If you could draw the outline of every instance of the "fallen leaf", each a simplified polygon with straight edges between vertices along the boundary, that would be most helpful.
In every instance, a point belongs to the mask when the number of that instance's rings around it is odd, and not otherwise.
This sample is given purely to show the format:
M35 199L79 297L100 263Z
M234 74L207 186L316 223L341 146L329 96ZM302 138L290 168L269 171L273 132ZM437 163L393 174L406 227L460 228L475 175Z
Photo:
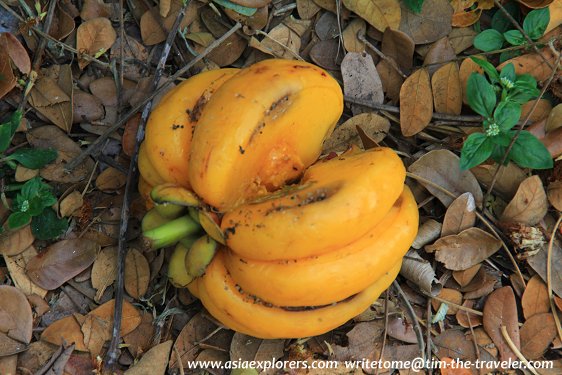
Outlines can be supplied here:
M545 130L547 133L558 128L562 127L562 121L559 120L562 118L562 105L558 104L551 110L546 121ZM521 118L525 118L522 115Z
M345 122L337 127L331 135L325 140L323 147L323 153L338 152L345 151L352 145L361 146L362 144L360 136L357 131L357 126L364 130L366 134L376 142L381 142L388 132L390 128L390 124L389 120L374 113L369 112L360 114L349 119Z
M136 144L136 135L141 117L140 112L134 115L126 122L122 138L122 145L123 151L127 156L131 157L134 151L134 148Z
M465 270L457 271L453 271L452 275L455 280L462 287L464 287L468 285L474 278L479 271L481 266L481 264L479 263Z
M474 39L478 33L473 29L469 27L454 27L448 35L448 38L455 53L455 54L459 54L465 50L473 46Z
M170 10L167 17L163 18L160 16L158 6L154 7L146 11L142 16L140 20L140 29L143 43L147 46L158 44L166 40L166 38L174 23L178 13L183 4L181 0L172 0L171 3ZM187 7L182 22L180 23L179 30L185 30L198 16L198 9L205 4L195 1L191 1Z
M457 305L461 305L463 300L462 293L457 290L448 288L443 288L438 295L441 299L454 303ZM431 301L434 311L438 311L443 302L436 299L432 299ZM449 304L448 306L447 315L454 315L460 310L456 307Z
M37 255L37 251L33 246L29 246L26 250L19 254L14 256L4 256L5 261L11 278L13 281L15 286L27 296L32 295L37 295L44 299L48 291L33 283L26 273L25 269L30 259Z
M124 342L128 345L128 349L135 358L149 350L152 345L152 341L155 334L156 328L154 325L153 318L151 312L145 311L141 311L141 324L131 332L123 336Z
M314 26L314 30L320 41L324 41L329 40L336 38L339 34L339 29L337 16L333 13L329 12L323 12L317 20Z
M16 86L16 79L12 70L8 53L4 49L0 49L0 77L3 77L0 81L0 98L4 97L7 94Z
M475 361L476 359L485 360L480 355L477 357L475 352L474 343L466 337L463 331L456 329L448 329L435 337L433 340L437 350L437 355L439 358L448 357L465 361ZM483 350L479 348L481 355Z
M539 275L535 275L528 282L522 297L521 302L524 317L527 320L533 316L538 314L547 313L550 311L550 305L547 286L542 280Z
M501 217L502 222L515 222L532 226L538 223L546 214L548 207L548 203L546 194L540 178L535 175L524 180L520 185L515 195L505 209Z
M502 166L499 171L496 177L496 181L494 185L494 192L499 194L507 200L510 200L516 193L519 186L527 177L526 173L519 167L513 163L508 163L507 166ZM482 164L471 169L471 171L480 183L486 187L490 186L499 164L495 163L493 164Z
M58 40L61 40L65 38L73 32L75 28L75 23L73 17L66 12L61 5L62 4L57 4L53 16L53 20L51 24L51 28L49 30L49 35Z
M533 9L539 9L547 7L552 3L553 3L553 0L521 0L521 3L527 7Z
M432 245L426 246L426 250L432 252L436 251L435 259L443 263L447 269L455 271L461 270L465 270L483 261L498 251L501 246L501 241L490 234L476 227L472 227L463 231L457 235L451 235L443 237L438 240Z
M447 0L424 0L421 12L417 14L412 11L406 6L404 2L401 2L402 15L399 29L409 35L416 44L424 44L431 43L449 34L452 29L451 22L451 18L453 14L453 9Z
M335 71L339 68L341 61L341 57L339 41L335 39L329 39L331 40L320 41L314 45L310 51L309 55L312 61L317 65L327 70Z
M365 51L365 43L358 39L358 35L365 35L367 26L364 20L360 18L355 18L346 26L342 33L343 43L345 48L347 52L351 52L360 53Z
M19 229L10 231L5 231L0 234L0 251L3 255L8 256L13 256L21 253L34 243L34 238L29 225L28 225Z
M93 264L91 274L91 279L92 287L97 290L94 300L98 303L104 292L108 286L112 285L116 277L117 271L117 247L113 246L109 246L102 249L97 255Z
M271 358L281 358L284 354L284 340L279 339L269 340L264 340L256 338L236 332L232 338L232 341L230 345L230 359L233 361L243 360L241 361L264 361L271 360Z
M348 345L344 347L337 346L333 348L335 353L335 358L339 360L346 360L360 358L370 361L379 359L380 347L380 343L384 329L384 322L381 320L376 320L374 321L357 323L346 335L348 339Z
M78 191L74 190L60 201L59 208L60 215L63 217L69 217L83 206L84 202L82 194Z
M482 325L482 316L474 314L465 310L458 309L456 316L457 321L459 325L465 328L476 327ZM471 300L467 300L461 305L465 307L473 308L475 302Z
M420 249L426 245L434 241L439 238L442 230L442 224L434 219L429 219L419 226L418 233L411 246L415 249Z
M412 68L415 44L411 37L407 34L401 31L387 28L384 32L381 44L381 52L395 61L403 72L409 73Z
M463 97L463 103L468 105L467 92L467 85L468 79L472 73L476 73L483 74L483 69L479 65L470 58L465 58L462 62L459 69L459 75ZM478 55L473 56L487 61L486 56Z
M104 192L109 192L117 190L124 186L126 182L127 177L124 173L117 169L112 167L108 167L100 173L96 179L96 187L100 190Z
M452 26L459 27L467 27L472 25L478 21L482 13L482 9L479 7L474 7L476 0L452 0L451 5L453 6L454 12L451 20Z
M552 68L550 68L548 64L553 67L556 65L556 57L549 48L544 48L540 50L541 55L535 53L530 53L515 57L504 62L496 67L499 71L505 66L511 63L514 65L516 75L528 74L527 73L534 77L539 82L547 80L552 75ZM540 56L544 56L545 60Z
M79 238L60 241L50 246L41 254L31 258L27 264L26 270L29 278L35 283L45 289L50 290L56 289L64 283L80 273L92 264L99 249L99 245L93 241Z
M562 181L558 180L550 183L547 188L547 194L548 200L553 207L558 211L562 211Z
M151 348L148 352L143 355L139 362L124 372L125 375L143 375L147 374L164 375L167 367L173 342L172 339Z
M29 74L31 70L31 62L28 54L24 46L20 42L13 34L4 32L0 34L0 49L4 52L8 54L9 58L10 59L6 61L0 63L0 64L4 65L5 63L9 68L9 60L13 63L13 64L21 73L25 74ZM3 77L3 81L4 79L7 77Z
M27 350L23 352L18 355L18 361L17 366L20 370L25 371L29 371L29 373L37 373L40 368L46 363L57 350L55 346L43 341L34 341L29 345Z
M82 351L88 352L88 348L84 344L84 339L79 322L77 321L76 316L72 315L56 321L47 326L41 334L41 340L45 341L52 344L60 346L62 345L75 344L75 350Z
M301 40L297 33L282 23L272 29L260 43L261 49L264 52L278 58L289 59L295 59L299 53L301 45Z
M400 96L400 89L404 83L404 79L396 69L392 65L392 64L385 60L381 60L376 66L378 72L382 83L383 89L387 96L387 97L391 99L393 104L398 103ZM393 64L397 64L394 61Z
M15 175L14 177L17 182L24 182L29 180L39 175L39 170L37 169L31 169L24 167L20 164L18 164L16 168Z
M149 263L141 252L134 248L130 248L127 254L125 264L125 275L124 284L126 292L135 299L138 299L145 294L148 288L150 279L150 270Z
M542 357L542 356L557 335L556 323L551 313L540 313L534 315L526 320L520 330L521 344L521 352L527 360L536 360Z
M474 196L469 192L467 192L462 194L454 200L448 208L445 214L441 231L441 235L445 236L453 234L457 234L464 230L474 226L476 218L476 206Z
M456 59L456 55L454 50L449 41L448 37L443 37L432 44L431 46L425 55L423 65L426 66L431 77L440 67L442 67L447 63L452 62L456 65L454 61Z
M320 11L321 7L315 4L314 1L310 0L297 0L296 3L297 7L297 11L300 18L306 20L311 19Z
M341 64L341 72L343 77L344 91L345 95L357 99L374 104L382 104L384 100L384 94L381 81L371 56L365 53L351 53L346 54ZM352 106L352 111L354 115L361 113L370 111L363 108Z
M456 115L460 115L462 107L462 93L461 84L459 76L459 70L456 62L451 62L436 70L431 79L431 86L433 95L435 111L439 113L443 113Z
M114 43L116 39L116 32L108 18L98 17L84 22L78 27L76 35L76 47L80 54L86 54L94 57L98 57L108 51ZM80 69L84 69L89 63L89 61L79 57L79 61L78 62Z
M552 110L552 106L549 100L545 99L540 99L536 107L532 113L530 113L531 110L535 105L536 100L533 99L523 104L521 108L521 114L520 119L523 120L529 116L529 123L534 123L548 117ZM549 131L548 127L545 128ZM560 109L562 111L562 105Z
M81 19L85 21L100 17L108 18L112 18L113 8L111 4L107 4L102 0L84 0L80 14Z
M401 10L400 3L396 0L379 0L375 2L367 0L343 0L343 4L345 7L358 15L378 30L382 32L388 27L396 30L400 26L401 16Z
M0 285L0 356L9 356L26 350L32 338L33 318L31 308L25 296L20 290L15 287L6 285Z
M417 343L417 336L413 328L413 325L404 320L403 318L397 315L391 315L388 320L387 333L390 337L404 342L413 344Z
M125 61L131 60L144 61L148 61L148 51L146 47L131 36L125 35L125 42L123 46L123 57ZM123 77L129 80L137 81L145 75L143 73L144 67L138 64L125 64L123 67ZM121 50L121 39L119 36L111 49L110 55L110 59L116 59L119 57Z
M441 375L471 375L472 371L468 368L463 367L458 365L456 361L455 361L451 358L447 357L443 357L439 359L441 360L440 361L445 364L440 370Z
M473 174L469 171L461 171L460 166L459 157L449 150L433 150L424 155L409 166L408 171L429 181L449 191L456 197L466 192L471 192L474 197L477 207L481 206L483 198L483 194L480 186ZM421 183L431 194L436 196L447 208L451 203L455 199L428 184Z
M549 7L549 22L546 29L544 34L548 33L557 27L562 23L562 0L554 0Z
M511 340L517 349L520 349L520 335L518 323L517 308L514 294L511 287L506 286L496 290L489 295L484 306L483 314L483 325L485 330L491 338L499 351L501 361L508 361L506 360L516 361L517 358L504 339L500 328L504 325Z
M433 100L428 71L422 68L410 75L403 84L400 90L400 124L403 135L407 137L415 135L424 129L430 123L433 113Z

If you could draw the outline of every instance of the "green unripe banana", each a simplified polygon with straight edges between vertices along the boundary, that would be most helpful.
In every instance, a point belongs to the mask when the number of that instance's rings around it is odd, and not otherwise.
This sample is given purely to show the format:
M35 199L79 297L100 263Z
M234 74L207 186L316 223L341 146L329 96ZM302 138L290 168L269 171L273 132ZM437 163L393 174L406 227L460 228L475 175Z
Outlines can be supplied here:
M208 235L204 235L195 241L189 250L185 257L185 267L189 275L194 278L202 276L204 274L207 267L212 260L217 250L217 242Z
M170 219L163 217L155 208L151 208L145 215L142 220L141 224L142 232L146 232L165 224L170 221Z
M184 212L186 207L170 203L162 203L160 204L155 204L155 205L154 209L163 217L169 219L174 219L180 217Z
M167 222L155 228L143 232L145 244L147 247L153 250L172 245L179 241L183 238L196 233L201 229L200 225L196 223L187 215L186 215Z
M204 229L206 233L216 241L224 245L226 241L224 233L220 227L213 218L211 213L203 210L199 210L198 215L200 225Z

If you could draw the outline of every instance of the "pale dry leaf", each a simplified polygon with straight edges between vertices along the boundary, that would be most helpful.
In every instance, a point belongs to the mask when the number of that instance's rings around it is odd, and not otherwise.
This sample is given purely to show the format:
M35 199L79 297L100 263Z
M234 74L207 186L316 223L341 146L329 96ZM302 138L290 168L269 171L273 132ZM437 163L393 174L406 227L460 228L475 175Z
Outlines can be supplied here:
M453 271L452 275L455 280L462 287L464 287L468 285L474 278L479 271L481 267L481 264L479 263L465 270L457 271Z
M32 337L33 319L31 307L25 295L17 287L6 285L0 285L0 356L6 356L18 353L25 350L27 345L30 343Z
M459 27L461 28L454 27L448 35L448 38L454 50L455 54L459 54L465 50L473 46L474 39L478 33L470 27Z
M522 296L521 301L522 308L525 319L528 319L535 315L550 312L550 305L547 286L542 280L539 275L534 275L529 281Z
M291 59L295 59L299 54L301 44L301 40L297 33L284 24L279 24L270 31L264 38L260 44L268 54L272 55L278 58Z
M456 197L466 192L471 192L474 197L477 207L481 206L483 198L482 190L478 182L474 176L470 171L461 171L460 166L459 157L449 150L434 150L429 152L410 165L408 171L427 180L428 180L452 193ZM429 184L425 184L420 182L429 192L435 196L447 207L451 204L454 198Z
M419 227L417 235L412 244L413 249L420 249L429 243L434 242L438 238L439 238L442 231L442 224L434 219L428 219Z
M171 5L171 0L160 0L159 3L159 13L161 17L167 17L170 11Z
M88 93L79 90L74 91L73 109L73 113L72 122L74 123L89 122L98 120L104 117L105 113L103 105L100 99Z
M104 192L109 192L117 190L124 186L126 182L127 176L121 171L117 169L112 167L108 167L99 174L95 181L96 187L100 190Z
M67 316L52 323L41 333L41 340L45 341L52 344L60 346L66 343L75 343L75 350L87 352L88 350L84 343L84 339L79 322L78 322L77 318L84 318L79 314L75 314L73 315Z
M20 164L18 164L16 168L15 175L14 177L17 182L24 182L29 180L39 175L39 170L37 169L31 169L24 167Z
M382 32L388 27L394 29L398 29L401 19L401 12L400 3L396 0L380 0L376 1L364 0L343 0L343 4L345 7L358 15L378 30Z
M431 86L433 95L435 111L439 113L443 113L455 115L460 115L462 107L462 91L458 67L456 62L450 62L436 70L431 79Z
M548 200L553 207L558 211L562 211L562 181L558 180L550 183L547 188L547 194Z
M70 217L75 212L83 206L84 200L82 194L78 191L74 190L60 201L59 208L60 215L63 217Z
M472 227L463 231L457 235L451 235L443 237L438 240L432 245L425 246L429 252L436 252L435 259L444 264L447 269L455 271L461 270L465 270L483 261L500 249L501 245L501 241L490 234L476 227Z
M13 256L21 253L34 243L34 238L29 225L25 225L27 226L14 230L10 231L5 231L0 234L0 253L6 256Z
M431 43L449 34L452 29L451 22L451 18L453 14L453 9L447 0L424 0L421 12L417 14L412 11L406 6L404 2L401 2L402 14L399 29L409 35L413 39L416 44L424 44Z
M558 128L562 127L562 104L558 104L551 110L548 116L545 127L545 132L549 132ZM520 118L524 118L523 116Z
M430 80L427 70L422 68L410 75L403 84L400 90L400 124L403 135L407 137L413 136L423 130L430 123L433 113L433 97L431 89Z
M31 280L27 275L25 271L28 261L38 254L34 246L29 246L26 250L19 254L14 256L4 256L5 261L11 278L13 281L15 286L27 296L35 294L42 298L45 297L48 291L40 287L31 281Z
M426 66L431 77L441 66L447 63L452 62L456 59L456 55L453 48L450 43L448 37L445 36L432 44L428 50L424 57L424 61L423 65Z
M319 12L321 8L311 0L297 0L296 3L297 7L297 11L299 15L300 18L306 20L311 19Z
M117 271L117 247L113 246L109 246L102 249L97 255L92 267L91 278L92 287L97 290L94 301L99 302L104 292L108 286L112 285L116 277Z
M408 280L412 282L428 295L435 296L440 292L443 287L440 281L437 280L435 272L431 264L420 256L416 251L410 249L405 256L401 267L400 274Z
M502 222L515 222L532 226L538 223L546 214L548 207L548 203L546 194L540 178L535 175L524 180L520 185L515 195L505 209L501 217Z
M476 206L474 196L469 192L467 192L462 194L453 201L447 210L444 217L441 235L445 236L453 234L457 234L464 230L474 226L476 218Z
M382 104L384 100L384 94L381 81L371 56L365 53L347 53L344 58L341 64L341 70L343 79L345 95L357 99L370 103L377 104ZM352 111L354 115L369 111L362 107L352 106Z
M498 349L500 354L500 360L505 361L509 360L516 361L517 357L510 348L503 336L501 332L501 326L505 326L509 336L516 348L520 349L520 335L518 322L517 309L514 293L511 287L507 286L496 290L489 295L484 306L483 313L483 324L484 328Z
M337 127L331 135L325 141L323 147L323 153L338 152L344 151L352 145L361 146L361 139L357 131L357 127L361 127L365 132L370 137L376 142L381 142L388 132L390 128L390 124L389 120L374 113L370 112L360 114L351 118Z
M365 21L360 18L356 18L351 21L345 28L342 33L344 47L347 52L351 52L360 53L365 51L365 43L358 39L358 35L365 35L367 27Z
M116 39L116 32L108 18L98 17L84 22L77 28L76 41L77 49L80 54L85 54L96 57L102 55L112 47ZM79 58L79 65L80 69L84 69L89 63L89 61L84 59Z
M388 57L393 59L404 72L408 73L411 69L413 65L413 60L415 44L409 35L401 31L388 28L384 32L380 51Z
M519 167L513 163L508 163L507 166L502 166L496 177L496 180L493 191L497 193L509 201L516 193L518 188L528 175ZM471 171L480 183L486 187L490 186L499 164L495 163L493 164L482 164L471 169Z
M449 288L443 288L438 295L441 299L451 302L457 305L462 305L463 298L462 293L457 290ZM455 315L459 310L457 307L448 304L447 315ZM440 306L444 303L436 299L432 299L431 302L434 310L438 312Z
M551 313L539 313L527 319L521 328L520 332L521 344L521 352L527 360L535 360L540 359L546 350L547 350L557 334L556 323Z
M173 340L169 340L152 347L148 352L143 355L139 362L124 372L125 375L144 375L148 374L159 375L164 375L167 367L173 342Z
M140 299L146 292L148 288L150 279L150 269L149 264L145 257L139 250L132 248L127 253L125 264L125 278L124 283L125 289L129 295L136 299Z

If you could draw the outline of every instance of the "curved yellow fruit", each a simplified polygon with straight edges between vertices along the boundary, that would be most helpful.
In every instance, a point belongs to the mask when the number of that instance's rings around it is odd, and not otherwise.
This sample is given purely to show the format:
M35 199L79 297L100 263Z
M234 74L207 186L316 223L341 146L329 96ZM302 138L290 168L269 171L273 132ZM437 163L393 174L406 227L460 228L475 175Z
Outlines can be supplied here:
M188 274L194 278L202 276L215 255L217 250L217 242L213 240L210 236L204 235L195 241L190 248L184 259L185 268Z
M153 187L153 186L148 183L142 176L139 176L138 187L139 193L145 204L146 209L149 210L154 207L154 201L153 203L150 197L150 193Z
M155 168L149 159L147 154L145 142L142 142L139 149L138 160L138 167L141 178L150 186L157 186L166 182Z
M260 62L242 70L217 90L201 115L193 136L190 160L189 179L194 191L209 204L224 212L251 197L278 189L287 182L300 176L304 170L316 160L320 154L323 141L332 131L343 110L343 96L339 84L322 69L305 62L273 59Z
M185 287L189 285L194 279L194 277L188 274L185 264L185 258L189 251L189 248L180 243L178 243L175 248L170 259L168 267L168 277L171 283L176 287Z
M264 339L283 338L298 338L319 335L329 331L343 324L369 307L392 282L400 270L401 260L394 265L374 283L356 295L350 298L331 305L304 310L289 310L266 304L239 290L236 284L229 274L224 265L224 254L220 251L215 257L202 278L196 280L197 285L193 287L207 310L217 319L226 326L239 332Z
M409 248L418 231L418 210L414 197L406 186L401 196L382 220L365 235L348 245L329 253L302 259L275 261L258 261L245 259L230 251L225 253L225 266L229 273L239 286L246 292L278 306L315 306L327 304L344 299L361 291L377 280L394 264L402 258Z
M221 226L226 236L226 243L235 253L244 258L258 260L282 260L303 258L323 254L340 248L354 241L365 234L385 216L402 192L405 178L405 168L399 157L391 149L382 147L351 155L345 155L325 161L318 162L307 170L300 184L287 191L272 194L257 201L242 205L224 215Z
M238 72L238 69L220 69L200 73L188 79L166 94L152 112L147 122L145 139L143 143L148 160L161 177L163 182L175 183L185 187L189 187L189 155L193 130L203 109L214 92L226 81ZM141 169L141 174L148 180ZM152 183L157 186L160 183Z

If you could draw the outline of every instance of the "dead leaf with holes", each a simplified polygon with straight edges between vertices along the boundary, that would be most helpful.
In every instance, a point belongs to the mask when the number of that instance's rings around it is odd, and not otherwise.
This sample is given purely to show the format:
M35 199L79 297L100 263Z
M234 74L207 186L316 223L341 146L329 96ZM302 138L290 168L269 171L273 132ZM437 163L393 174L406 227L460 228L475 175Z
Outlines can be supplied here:
M400 3L396 0L380 0L376 1L366 0L343 0L343 5L348 9L357 14L367 22L378 30L382 32L388 27L394 29L398 29L401 19L401 10Z
M457 235L451 235L443 237L438 240L433 244L425 247L426 251L431 252L436 252L435 259L444 264L447 269L455 271L461 270L465 270L483 261L500 249L501 245L501 241L490 234L476 227L472 227L463 231Z
M341 64L341 71L343 78L344 90L344 94L352 98L360 100L367 103L378 104L382 104L384 100L384 94L381 81L371 56L365 53L347 53L344 58ZM361 107L352 105L352 111L354 115L365 112L372 111Z
M445 236L459 233L464 230L474 226L476 218L476 206L474 196L469 192L467 192L462 194L451 203L445 214L441 231L441 236Z
M515 195L505 209L501 217L502 222L515 222L532 226L538 223L546 214L548 207L548 203L546 194L540 178L535 175L524 180L520 185Z
M435 111L439 113L443 113L455 115L460 115L462 107L462 92L458 66L457 66L456 62L451 62L436 70L432 77L431 82Z
M505 361L510 360L517 361L517 356L510 348L501 331L501 327L505 326L509 337L517 349L520 349L520 335L518 321L517 308L513 288L506 286L496 290L489 295L484 306L483 314L483 325L485 330L491 338L498 349L500 354L500 360Z
M422 68L416 71L407 78L400 89L400 123L402 134L406 137L412 136L422 131L431 121L433 113L433 97L431 89L430 80L427 70Z
M78 27L76 35L76 43L79 54L85 54L96 58L106 53L113 45L116 39L116 32L108 18L98 17L84 22ZM79 56L78 66L83 69L91 62Z
M347 150L351 145L362 146L362 141L357 129L359 127L375 142L379 143L384 139L390 128L390 124L389 120L374 113L369 112L360 114L351 118L341 125L339 125L324 143L323 148L323 153L338 152Z

